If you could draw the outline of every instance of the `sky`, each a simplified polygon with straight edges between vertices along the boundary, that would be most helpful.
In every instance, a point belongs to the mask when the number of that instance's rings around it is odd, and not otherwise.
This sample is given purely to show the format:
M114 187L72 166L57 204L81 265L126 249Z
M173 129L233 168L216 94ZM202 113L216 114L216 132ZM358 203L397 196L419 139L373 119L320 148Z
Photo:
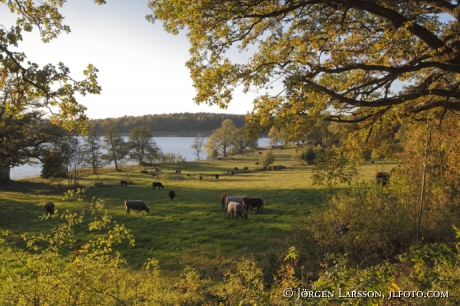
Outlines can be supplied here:
M25 53L29 60L40 65L63 63L70 69L72 78L79 80L83 79L82 71L91 63L99 70L98 81L102 89L101 95L89 95L78 98L78 102L89 108L86 113L90 119L157 114L189 112L206 112L236 114L245 114L252 110L255 93L244 94L240 88L235 90L234 99L226 110L204 104L196 105L193 100L195 93L185 62L189 59L189 43L184 32L176 36L165 32L161 23L150 24L144 17L151 12L147 6L148 0L108 0L106 4L101 6L94 4L92 0L69 0L60 11L65 18L64 23L72 28L70 34L63 33L57 38L46 44L42 42L36 29L30 33L24 33L24 41L20 42L17 51ZM5 4L0 4L0 24L7 29L14 25L16 15L10 13Z

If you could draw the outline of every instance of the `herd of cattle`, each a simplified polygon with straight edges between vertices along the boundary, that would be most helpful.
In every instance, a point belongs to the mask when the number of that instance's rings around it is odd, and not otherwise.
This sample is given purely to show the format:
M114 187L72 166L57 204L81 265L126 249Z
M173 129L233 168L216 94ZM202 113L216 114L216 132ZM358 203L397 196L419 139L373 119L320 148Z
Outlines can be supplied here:
M221 207L227 214L227 218L236 218L240 217L243 219L247 219L249 210L256 208L258 213L264 208L265 204L263 199L259 197L250 197L228 194L221 194ZM148 214L150 210L143 200L126 200L124 203L126 214L130 214L130 210L135 210L138 212L145 210ZM388 183L390 175L386 172L377 172L375 177L377 185L384 186ZM55 205L51 202L47 202L44 207L45 210L48 215L54 214ZM152 182L152 188L165 189L161 182ZM168 195L172 202L176 196L175 191L170 191ZM121 180L120 183L122 187L128 185L128 181ZM218 179L220 175L216 175L215 178ZM180 174L180 169L175 172ZM233 170L228 172L232 175ZM144 169L140 172L143 173ZM200 175L200 181L202 178Z
M221 194L221 206L223 210L227 212L227 218L234 218L234 216L237 220L239 216L243 219L247 219L248 217L249 210L256 208L258 213L264 208L265 204L263 199L258 197L254 197L252 198L244 196L231 195L227 194ZM135 210L138 212L145 210L148 214L151 211L144 201L138 200L127 200L124 202L126 214L130 214L130 210ZM174 191L170 191L169 194L170 200L173 200L176 195Z

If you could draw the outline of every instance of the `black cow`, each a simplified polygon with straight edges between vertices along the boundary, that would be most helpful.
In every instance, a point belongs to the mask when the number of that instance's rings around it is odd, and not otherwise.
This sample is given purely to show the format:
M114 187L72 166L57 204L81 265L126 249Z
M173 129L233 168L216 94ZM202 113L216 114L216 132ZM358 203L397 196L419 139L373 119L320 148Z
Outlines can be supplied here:
M175 196L176 196L175 192L174 191L170 191L169 193L169 197L171 201L173 201Z
M123 180L121 180L120 183L122 187L124 186L128 186L128 182Z
M47 202L44 206L44 208L47 214L50 215L54 214L54 210L55 206L52 202Z
M161 182L153 182L152 184L152 188L155 189L156 189L156 187L164 189L164 187Z

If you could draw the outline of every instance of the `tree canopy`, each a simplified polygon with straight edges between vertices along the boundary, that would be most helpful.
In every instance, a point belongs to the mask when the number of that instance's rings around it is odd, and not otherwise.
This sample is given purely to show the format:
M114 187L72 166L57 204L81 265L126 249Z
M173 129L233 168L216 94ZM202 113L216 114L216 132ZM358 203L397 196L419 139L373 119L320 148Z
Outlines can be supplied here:
M152 21L162 21L165 29L173 35L185 29L191 45L189 67L196 91L195 102L226 107L232 98L232 92L241 85L244 91L253 90L265 91L254 102L253 119L269 126L274 123L289 124L292 131L312 126L321 120L353 123L357 128L370 127L383 120L394 125L398 120L410 117L423 117L428 110L437 110L441 113L460 110L459 74L460 70L460 40L458 20L460 16L460 5L453 1L306 0L262 1L256 0L234 1L204 1L150 0L149 5L153 13L146 18ZM246 62L232 61L229 55L235 48L249 53Z

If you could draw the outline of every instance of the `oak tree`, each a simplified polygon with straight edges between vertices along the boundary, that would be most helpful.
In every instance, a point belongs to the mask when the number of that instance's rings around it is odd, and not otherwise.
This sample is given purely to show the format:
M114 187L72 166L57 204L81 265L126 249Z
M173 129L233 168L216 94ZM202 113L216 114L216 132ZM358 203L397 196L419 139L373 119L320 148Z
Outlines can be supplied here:
M63 23L64 18L59 11L66 1L58 1L50 0L36 1L20 0L12 1L0 0L0 6L6 5L12 14L17 14L16 24L9 27L3 24L0 28L0 135L9 134L10 125L18 124L26 114L33 113L42 115L46 114L50 117L46 120L70 130L72 129L84 131L87 118L85 114L86 107L78 103L75 95L98 94L101 89L97 82L97 69L90 64L83 72L84 76L83 80L76 80L72 77L69 69L61 62L54 65L49 63L42 68L37 64L27 60L27 56L23 52L17 51L23 38L23 32L30 32L34 29L38 30L44 44L49 42L63 32L69 33L71 28ZM0 157L0 179L9 181L9 168L18 164L2 157ZM22 146L14 148L3 146L3 155L15 155L15 152L24 151ZM95 0L99 4L104 4L104 0ZM20 163L28 162L24 158ZM33 122L38 124L38 120Z
M248 0L204 1L150 0L149 5L153 13L146 18L153 22L162 21L166 31L175 34L186 30L190 43L190 58L186 65L190 70L196 91L195 102L226 107L232 99L235 88L241 85L244 91L258 90L260 95L254 102L254 110L249 119L258 121L267 127L289 125L291 137L322 120L353 124L354 129L373 129L372 137L393 137L392 127L408 117L423 116L428 110L439 109L441 113L460 110L460 38L459 31L460 5L455 1L425 1L407 0L403 1L365 0L298 0L270 1ZM233 51L247 52L247 60L231 59Z

